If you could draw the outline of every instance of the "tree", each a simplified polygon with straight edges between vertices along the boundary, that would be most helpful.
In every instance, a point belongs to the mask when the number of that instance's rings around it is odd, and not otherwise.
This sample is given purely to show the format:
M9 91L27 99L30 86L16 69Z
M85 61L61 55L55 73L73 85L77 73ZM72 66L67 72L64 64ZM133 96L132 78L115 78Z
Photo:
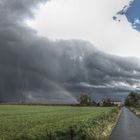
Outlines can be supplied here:
M110 98L107 98L102 100L103 106L112 106L113 105Z
M90 97L86 94L81 94L78 100L78 102L82 105L91 105L92 103L92 101Z
M95 100L92 100L92 104L93 106L97 106L97 104Z
M140 93L132 92L127 96L127 97L125 101L125 105L128 106L140 106Z

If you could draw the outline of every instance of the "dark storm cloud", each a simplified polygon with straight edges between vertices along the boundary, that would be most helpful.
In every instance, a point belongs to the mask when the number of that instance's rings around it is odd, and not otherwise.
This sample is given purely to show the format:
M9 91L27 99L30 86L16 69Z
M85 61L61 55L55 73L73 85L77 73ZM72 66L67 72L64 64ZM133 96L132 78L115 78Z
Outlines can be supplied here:
M13 1L7 0L0 0L0 7L1 7L0 9L1 17L0 16L1 19L5 19L12 22L14 19L15 21L13 22L16 22L20 20L23 20L24 18L33 17L33 7L34 9L37 5L37 3L41 2L45 2L49 0L21 0L23 1L15 0L11 0Z
M67 103L76 102L75 98L82 92L86 92L90 94L95 98L101 98L105 96L115 96L124 97L129 90L139 90L140 86L140 64L138 59L130 58L123 58L109 55L102 52L96 49L93 45L88 42L77 40L73 40L65 41L61 40L53 42L45 38L40 37L36 35L35 31L32 30L23 23L25 19L33 17L33 8L37 7L37 4L41 2L47 2L44 0L0 0L0 101L11 102L36 102Z

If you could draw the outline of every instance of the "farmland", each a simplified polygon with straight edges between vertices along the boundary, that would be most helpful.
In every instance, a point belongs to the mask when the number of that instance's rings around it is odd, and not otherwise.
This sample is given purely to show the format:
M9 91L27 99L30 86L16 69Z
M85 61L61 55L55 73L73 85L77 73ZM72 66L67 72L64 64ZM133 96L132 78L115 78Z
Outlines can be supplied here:
M114 125L118 115L118 109L114 107L87 107L65 106L50 106L28 105L0 105L0 140L72 140L101 139L99 140L104 139L108 137L111 132L112 128Z

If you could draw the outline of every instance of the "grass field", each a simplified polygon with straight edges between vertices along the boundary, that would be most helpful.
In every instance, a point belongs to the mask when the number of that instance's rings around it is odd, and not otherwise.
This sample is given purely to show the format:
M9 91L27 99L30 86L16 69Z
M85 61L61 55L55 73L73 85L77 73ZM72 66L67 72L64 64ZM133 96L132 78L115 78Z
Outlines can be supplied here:
M112 127L113 127L117 117L118 111L118 109L113 107L83 107L61 106L48 106L22 105L0 105L0 140L72 140L101 139L99 140L106 138L110 134Z

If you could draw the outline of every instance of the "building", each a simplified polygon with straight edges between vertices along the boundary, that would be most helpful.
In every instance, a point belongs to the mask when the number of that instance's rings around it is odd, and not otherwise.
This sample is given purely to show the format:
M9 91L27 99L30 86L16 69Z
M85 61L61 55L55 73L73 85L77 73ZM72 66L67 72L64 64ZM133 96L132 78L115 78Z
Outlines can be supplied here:
M112 102L110 103L114 105L121 106L122 105L122 101L120 100L114 99L109 100Z

